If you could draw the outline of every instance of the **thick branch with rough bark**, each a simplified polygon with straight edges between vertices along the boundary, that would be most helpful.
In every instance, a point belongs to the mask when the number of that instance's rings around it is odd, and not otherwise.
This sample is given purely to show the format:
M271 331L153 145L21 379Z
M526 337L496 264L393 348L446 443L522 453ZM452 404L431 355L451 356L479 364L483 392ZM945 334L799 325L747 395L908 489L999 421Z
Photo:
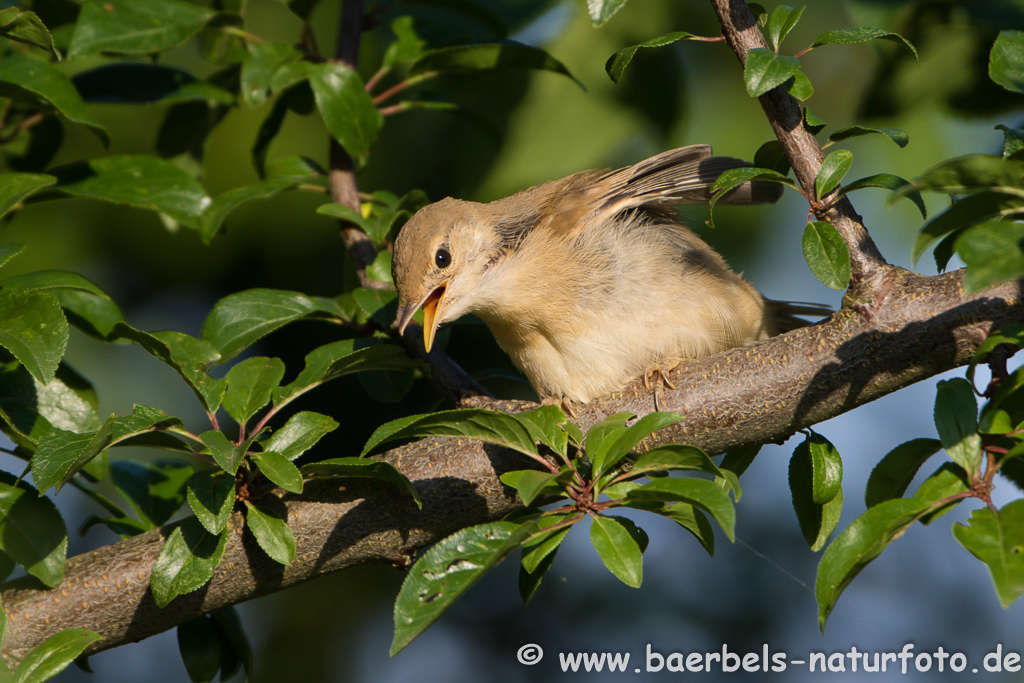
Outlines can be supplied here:
M68 627L87 627L103 635L93 652L140 640L212 610L267 594L357 564L382 561L404 566L419 549L463 527L499 518L518 507L513 494L497 480L501 472L524 467L524 462L508 451L465 439L429 439L382 454L414 482L425 504L419 511L408 497L373 483L311 483L300 497L276 491L298 543L296 560L285 568L267 557L235 516L225 558L207 587L177 599L164 609L157 608L148 589L149 573L170 528L143 534L69 560L65 582L55 590L20 588L4 590L2 598L10 620L2 654L15 661L48 636ZM923 379L966 363L991 328L1024 320L1020 283L1005 284L973 296L963 295L961 271L927 278L888 266L891 286L870 309L844 309L827 322L684 365L671 375L678 388L663 395L664 408L684 414L684 422L655 434L644 446L673 442L689 443L714 453L752 442L779 441L803 427L825 420ZM618 394L579 408L578 421L583 428L624 409L640 414L653 410L652 394L638 380ZM523 404L492 402L492 406L519 409Z
M54 591L27 586L9 588L1 595L9 620L2 655L15 662L48 636L70 627L88 627L104 637L90 648L90 653L143 639L205 613L266 594L357 564L383 561L404 567L419 549L463 527L500 518L519 506L513 492L498 481L500 473L525 466L521 458L505 450L464 439L429 439L386 452L381 456L413 480L425 505L419 510L407 496L374 482L310 482L302 496L273 492L298 543L295 562L285 568L265 555L235 515L224 560L207 586L158 609L148 589L150 571L172 527L143 534L69 560L64 583ZM654 434L643 446L686 442L715 454L747 443L781 441L797 431L924 379L967 363L990 330L1009 323L1024 323L1021 282L1007 283L970 296L963 293L961 271L927 278L886 264L848 201L831 208L824 217L841 231L850 247L854 276L843 309L826 322L718 355L686 363L671 374L677 389L663 393L663 408L684 414L683 422ZM820 146L803 126L796 101L778 89L762 97L764 108L804 188L811 188L822 158ZM737 0L712 0L729 43L743 62L748 49L765 45L746 4ZM639 379L623 391L577 409L577 421L583 429L618 411L644 414L654 409L651 394ZM526 404L475 397L473 387L463 386L450 394L478 406L520 411ZM457 366L443 383L462 381Z

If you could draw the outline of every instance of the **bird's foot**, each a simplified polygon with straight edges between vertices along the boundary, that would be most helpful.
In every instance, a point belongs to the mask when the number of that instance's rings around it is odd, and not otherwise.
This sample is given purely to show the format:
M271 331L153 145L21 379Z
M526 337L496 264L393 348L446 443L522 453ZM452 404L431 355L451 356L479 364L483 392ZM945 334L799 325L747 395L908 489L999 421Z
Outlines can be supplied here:
M645 388L653 391L654 405L657 412L662 410L661 400L665 386L673 390L677 388L670 380L669 374L679 363L675 362L670 364L657 366L653 368L649 368L644 375L644 380Z
M568 417L572 419L577 419L577 415L573 409L571 400L566 397L556 398L558 397L544 397L541 401L542 405L558 405Z

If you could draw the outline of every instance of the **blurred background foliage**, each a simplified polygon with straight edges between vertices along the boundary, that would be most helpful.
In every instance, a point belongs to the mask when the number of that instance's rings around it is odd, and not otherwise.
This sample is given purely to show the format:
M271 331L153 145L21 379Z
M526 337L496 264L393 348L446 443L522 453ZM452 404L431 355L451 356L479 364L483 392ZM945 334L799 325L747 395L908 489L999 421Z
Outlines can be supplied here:
M556 677L558 650L626 650L641 659L646 642L661 651L758 650L766 641L774 651L899 650L906 642L967 652L974 664L998 643L1021 652L1021 603L1001 612L981 565L953 546L949 534L913 529L853 584L821 637L811 588L817 559L800 537L784 480L790 448L768 447L744 478L746 495L739 507L738 542L711 559L669 524L652 526L646 582L635 592L609 576L582 538L571 539L529 608L518 600L512 561L487 577L408 650L389 661L390 607L403 575L385 566L361 567L241 606L256 653L255 681L396 681L428 675L443 680L538 681ZM507 23L509 37L547 49L587 88L547 71L449 75L421 87L419 95L460 103L469 116L419 110L389 116L360 181L360 191L424 189L433 201L448 195L485 202L587 168L624 165L677 145L711 143L717 153L748 158L772 135L756 101L746 95L735 56L722 44L685 42L639 51L620 83L612 84L603 67L612 52L674 30L714 36L718 28L707 2L633 0L600 29L594 29L580 0L482 0L474 16L458 11L461 2L369 3L373 27L363 37L359 71L369 79L391 39L390 20L411 13L418 32L436 47L468 36L494 40L494 14ZM327 196L313 192L288 191L238 208L226 221L226 231L206 247L192 230L167 231L154 213L81 199L30 204L0 226L5 241L29 245L8 272L57 268L83 273L114 297L134 326L150 330L171 328L196 335L207 312L219 297L251 287L272 287L335 296L352 274L333 219L314 212ZM879 135L851 140L855 177L886 171L910 178L940 160L972 151L998 153L1002 139L995 123L1021 127L1020 102L986 78L987 53L999 29L1024 28L1024 1L823 0L812 4L786 44L794 52L826 30L866 24L901 33L917 46L920 64L907 51L884 41L819 49L802 59L816 93L806 104L834 130L856 123L905 129L912 142L903 150ZM701 234L768 297L839 304L838 295L822 287L804 266L799 246L807 205L793 192L775 207L716 210L716 230L701 226L706 214L691 214ZM96 383L103 413L127 413L136 401L198 420L189 391L172 373L135 347L100 344L73 330L66 360ZM933 435L930 416L935 380L818 426L845 455L847 482L864 482L874 462L902 439ZM402 405L368 401L358 378L345 378L319 396L316 410L331 414L343 427L319 444L319 454L353 455L376 424L437 406L437 394L421 379ZM270 104L231 109L206 142L201 180L211 195L257 181L249 151ZM138 681L186 680L172 633L92 657L93 675L70 669L57 680ZM909 267L910 246L922 219L908 202L885 208L885 192L855 195L855 204L889 261ZM149 153L155 146L167 105L100 104L91 111L111 132L110 154ZM514 372L483 326L462 323L448 335L448 352L473 374L497 367ZM281 357L294 374L308 350L339 337L340 330L310 322L292 325L260 342L258 354ZM289 115L269 157L300 154L327 166L327 133L318 116ZM302 25L282 1L248 0L245 29L268 40L295 41ZM107 154L87 128L69 125L54 165ZM36 0L34 7L60 43L77 6L70 0ZM323 54L334 44L340 2L323 0L310 21ZM217 70L190 43L161 59L205 78ZM542 644L548 657L532 669L517 664L514 651L527 641ZM70 555L116 539L98 527L83 539L72 533ZM92 512L72 491L56 499L69 520ZM65 63L69 75L104 63L100 56ZM523 384L507 380L491 383L495 391L521 394ZM864 509L852 499L840 527ZM927 256L916 267L935 272Z

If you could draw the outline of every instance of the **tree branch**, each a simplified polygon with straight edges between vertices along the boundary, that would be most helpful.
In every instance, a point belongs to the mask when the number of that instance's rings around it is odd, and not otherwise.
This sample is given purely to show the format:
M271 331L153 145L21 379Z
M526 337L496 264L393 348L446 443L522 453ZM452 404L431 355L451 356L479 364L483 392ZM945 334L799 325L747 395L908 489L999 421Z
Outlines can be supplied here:
M761 96L759 100L770 124L786 153L798 181L808 196L815 197L815 181L824 157L823 150L812 133L805 128L803 115L796 100L780 86ZM881 286L879 281L885 278L887 264L850 201L844 196L833 204L838 188L832 194L818 199L820 204L829 208L816 211L817 217L832 224L846 241L851 256L851 277L849 293L856 301L868 297ZM726 41L736 54L741 64L745 65L748 52L754 48L770 49L745 0L710 0L720 21Z
M9 621L1 654L14 663L47 637L67 627L88 627L104 636L90 649L91 653L142 639L210 611L266 594L357 564L384 561L404 567L419 549L463 527L500 518L519 505L497 478L500 473L529 466L529 462L507 451L465 439L429 439L381 455L413 480L425 504L421 511L405 496L372 481L311 481L301 497L276 491L298 544L296 560L286 568L267 558L247 532L232 534L224 560L207 586L158 610L148 589L149 573L171 526L110 545L69 560L64 584L52 591L23 585L6 589L1 596ZM968 297L962 293L962 270L929 278L893 268L898 277L868 311L842 310L827 322L684 365L671 375L679 389L663 394L665 408L683 413L685 421L650 437L645 448L668 442L685 442L715 453L753 442L781 441L801 428L835 416L918 381L968 362L991 328L1024 320L1020 282L1008 283ZM618 394L579 408L579 423L584 429L608 415L625 410L644 415L654 409L651 395L639 380ZM492 401L490 407L520 410L532 404ZM231 528L240 529L240 518L236 513Z
M330 138L328 182L332 201L359 212L360 206L353 159L336 139ZM363 0L344 0L339 25L334 61L355 70L357 65L363 18ZM375 260L377 252L372 241L357 225L341 220L341 237L352 261L361 286L373 288L385 288L386 284L374 281L367 276L366 270Z

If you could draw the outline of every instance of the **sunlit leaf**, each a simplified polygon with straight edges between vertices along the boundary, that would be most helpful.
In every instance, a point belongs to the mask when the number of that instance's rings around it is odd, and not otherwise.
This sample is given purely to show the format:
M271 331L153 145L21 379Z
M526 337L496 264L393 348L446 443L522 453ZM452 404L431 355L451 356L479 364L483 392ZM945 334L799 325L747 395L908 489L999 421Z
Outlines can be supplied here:
M518 524L500 521L465 528L440 541L425 552L409 571L396 600L394 614L395 632L390 655L397 654L434 622L459 597L508 554L521 545L536 529L536 524Z

